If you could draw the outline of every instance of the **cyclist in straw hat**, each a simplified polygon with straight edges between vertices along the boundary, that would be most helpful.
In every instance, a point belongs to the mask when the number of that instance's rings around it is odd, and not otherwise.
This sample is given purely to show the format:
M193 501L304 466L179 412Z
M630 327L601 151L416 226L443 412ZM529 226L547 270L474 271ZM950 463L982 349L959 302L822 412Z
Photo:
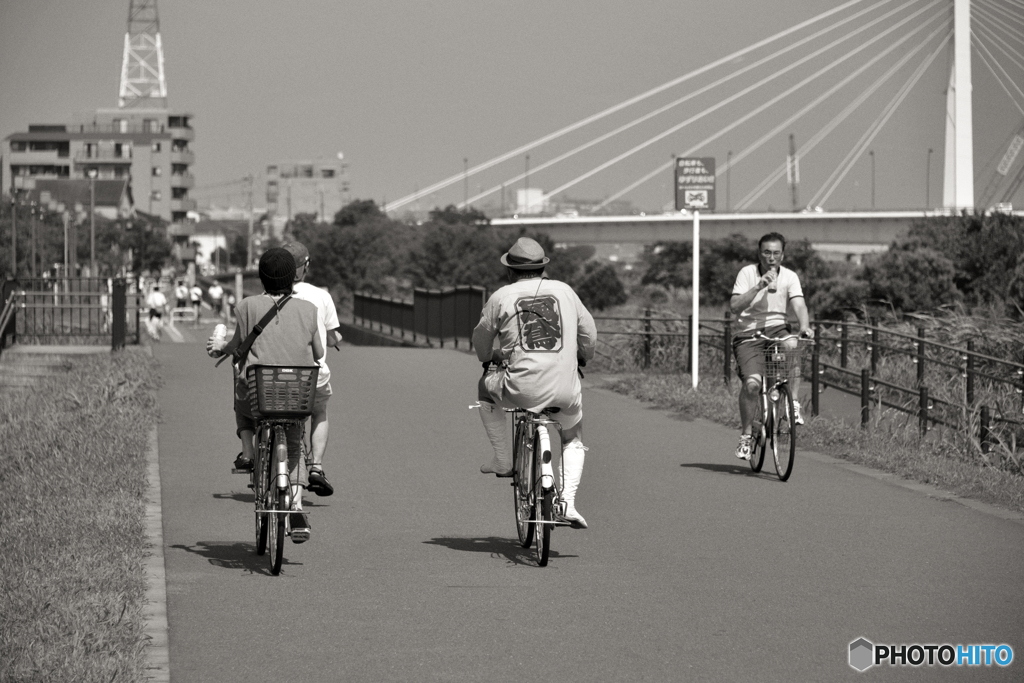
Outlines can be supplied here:
M575 507L575 499L583 469L586 449L582 443L582 399L578 368L593 357L596 340L596 327L592 316L569 285L546 277L543 270L550 261L539 242L522 236L501 258L510 283L494 292L482 310L481 318L473 333L474 349L486 369L478 384L478 396L482 421L494 451L493 460L481 467L481 472L503 477L511 476L512 460L508 443L504 409L517 407L535 412L551 407L560 409L552 416L562 425L562 498L566 505L564 519L575 528L587 528L587 523Z

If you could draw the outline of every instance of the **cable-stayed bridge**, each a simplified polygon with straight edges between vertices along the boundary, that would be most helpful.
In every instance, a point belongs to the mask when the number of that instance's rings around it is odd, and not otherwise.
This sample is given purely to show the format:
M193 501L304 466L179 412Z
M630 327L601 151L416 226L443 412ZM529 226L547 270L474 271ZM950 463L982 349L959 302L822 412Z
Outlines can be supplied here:
M885 243L928 209L971 210L1024 199L1024 46L1024 0L849 0L832 9L564 127L455 174L385 205L389 213L444 204L482 208L495 215L519 217L496 222L527 223L559 232L568 241L621 241L630 233L641 241L662 238L681 222L681 215L605 216L623 199L654 214L675 210L672 171L676 157L715 157L718 198L715 216L701 212L708 228L744 232L756 223L803 232L815 242ZM875 148L887 149L894 137L920 151L920 177L887 178L885 190L899 189L902 212L875 213ZM991 158L975 165L973 134L975 109L1005 130L1005 142ZM580 218L546 219L571 203L570 192L603 196L579 209ZM972 74L982 73L1000 96L972 103ZM870 203L851 201L851 187L864 183L864 166L871 162ZM933 176L931 148L921 130L939 131L945 128L945 146L936 150Z

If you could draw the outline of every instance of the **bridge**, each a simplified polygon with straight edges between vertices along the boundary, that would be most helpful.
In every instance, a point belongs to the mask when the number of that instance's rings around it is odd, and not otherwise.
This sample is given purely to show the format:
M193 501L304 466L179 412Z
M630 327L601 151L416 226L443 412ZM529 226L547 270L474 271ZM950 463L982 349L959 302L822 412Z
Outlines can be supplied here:
M737 233L754 240L768 232L779 232L789 240L808 240L820 251L852 255L884 250L897 238L903 235L914 221L929 217L950 215L950 210L941 209L929 211L902 211L823 213L709 213L700 215L701 238L713 239ZM571 244L648 244L665 241L685 241L692 238L692 215L674 212L669 214L655 215L554 217L520 217L492 220L491 225L505 227L522 227L547 233L556 243ZM1024 217L1024 211L1015 211L1013 215Z

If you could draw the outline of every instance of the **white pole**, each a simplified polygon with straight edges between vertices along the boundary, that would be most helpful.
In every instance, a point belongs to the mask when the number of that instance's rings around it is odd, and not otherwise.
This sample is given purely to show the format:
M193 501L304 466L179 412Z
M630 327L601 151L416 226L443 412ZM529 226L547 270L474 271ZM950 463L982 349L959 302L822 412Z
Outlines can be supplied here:
M691 340L690 344L691 350L692 388L697 389L699 378L698 348L699 330L699 277L700 273L699 262L699 244L700 234L699 211L694 209L693 214L692 265L693 274L692 297L692 317Z

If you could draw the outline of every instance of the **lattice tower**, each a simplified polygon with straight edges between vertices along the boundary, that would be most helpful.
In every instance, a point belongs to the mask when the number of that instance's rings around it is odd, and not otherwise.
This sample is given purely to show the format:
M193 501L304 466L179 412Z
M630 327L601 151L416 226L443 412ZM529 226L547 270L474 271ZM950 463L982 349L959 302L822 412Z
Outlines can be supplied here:
M122 108L140 107L151 108L165 108L167 97L163 55L156 0L130 0L127 30L125 36L118 105Z

